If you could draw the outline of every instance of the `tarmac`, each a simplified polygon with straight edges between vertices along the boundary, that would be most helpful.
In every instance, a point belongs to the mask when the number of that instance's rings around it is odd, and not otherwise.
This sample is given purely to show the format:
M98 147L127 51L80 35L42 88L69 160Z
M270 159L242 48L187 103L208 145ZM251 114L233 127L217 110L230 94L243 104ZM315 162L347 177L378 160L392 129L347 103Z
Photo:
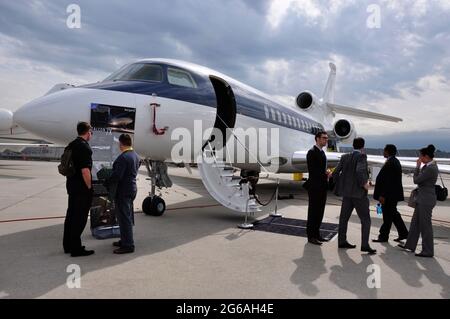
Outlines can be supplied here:
M141 171L138 182L139 192L135 204L135 254L113 255L112 239L98 240L91 235L89 221L82 238L87 249L95 249L95 254L88 257L73 258L63 253L62 246L63 225L67 202L64 177L57 173L57 163L47 162L3 161L0 166L0 298L180 298L210 298L214 299L237 298L267 299L294 298L440 298L450 299L450 200L439 202L433 213L435 245L435 258L419 258L396 247L397 232L392 228L390 241L385 244L370 243L378 254L370 256L360 251L360 223L355 211L349 223L348 241L357 245L357 249L343 250L337 248L337 239L320 246L308 245L307 238L236 228L244 221L243 217L218 204L206 191L196 170L192 168L192 175L184 168L169 167L169 173L174 183L173 187L162 191L168 209L162 217L147 216L141 213L141 204L150 189L145 170ZM307 219L307 195L300 182L292 181L292 175L282 175L280 194L294 194L294 199L278 201L278 211L288 218ZM341 200L330 193L324 217L324 222L337 223ZM257 190L262 200L268 199L275 188L275 181L262 179ZM371 238L376 238L383 220L375 214L375 201L371 201ZM408 228L413 210L403 202L398 205ZM274 211L272 203L251 220L262 219ZM410 176L404 176L406 196L414 187ZM80 281L73 281L73 265L81 271Z

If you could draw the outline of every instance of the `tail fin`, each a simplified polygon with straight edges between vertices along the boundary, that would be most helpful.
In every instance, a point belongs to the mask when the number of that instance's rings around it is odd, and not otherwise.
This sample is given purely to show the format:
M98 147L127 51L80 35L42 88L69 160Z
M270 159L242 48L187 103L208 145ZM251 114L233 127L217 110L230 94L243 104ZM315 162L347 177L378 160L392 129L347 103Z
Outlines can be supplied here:
M335 88L336 70L336 66L335 64L330 62L329 64L330 70L329 76L323 93L323 101L327 103L334 103L335 101Z
M336 69L336 65L330 61L329 65L330 69L329 77L324 90L323 97L323 101L328 107L328 112L332 112L335 116L336 113L354 116L363 118L367 118L385 121L396 122L400 122L403 120L400 118L391 116L383 114L367 111L359 109L352 107L335 104L335 91Z

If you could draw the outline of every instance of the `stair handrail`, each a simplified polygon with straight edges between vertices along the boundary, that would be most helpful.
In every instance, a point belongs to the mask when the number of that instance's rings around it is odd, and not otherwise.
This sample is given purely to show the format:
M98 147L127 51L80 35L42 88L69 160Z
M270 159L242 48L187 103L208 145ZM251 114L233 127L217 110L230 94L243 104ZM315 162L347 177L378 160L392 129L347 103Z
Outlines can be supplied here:
M234 137L238 142L247 152L247 153L255 159L260 167L269 175L270 173L259 160L256 156L255 157L246 146L241 142L237 136L222 118L217 114L217 116L222 123L226 126ZM225 144L226 152L228 152L228 147L226 142ZM232 164L231 160L230 159L230 164Z

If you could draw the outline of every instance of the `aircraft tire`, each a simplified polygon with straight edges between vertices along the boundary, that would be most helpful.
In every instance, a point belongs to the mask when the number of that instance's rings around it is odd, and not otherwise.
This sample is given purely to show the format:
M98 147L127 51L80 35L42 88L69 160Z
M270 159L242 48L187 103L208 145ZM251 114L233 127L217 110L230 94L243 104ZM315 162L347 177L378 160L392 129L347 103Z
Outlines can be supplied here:
M164 214L166 207L165 201L160 197L158 196L150 197L150 196L145 198L142 204L142 209L145 214L151 216L160 216Z

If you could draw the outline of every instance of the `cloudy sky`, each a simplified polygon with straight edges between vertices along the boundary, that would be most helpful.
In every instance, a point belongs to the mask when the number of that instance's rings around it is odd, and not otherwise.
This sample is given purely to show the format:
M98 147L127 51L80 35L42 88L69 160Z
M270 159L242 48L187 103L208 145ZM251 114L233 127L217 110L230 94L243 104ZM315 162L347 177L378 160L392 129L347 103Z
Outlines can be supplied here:
M208 66L272 95L276 98L292 104L296 95L305 88L321 96L328 74L328 61L334 61L338 66L336 102L401 117L405 122L394 124L354 119L359 134L368 137L369 145L377 147L387 142L397 143L401 147L416 148L433 141L440 149L450 151L450 0L328 0L148 0L30 1L14 1L0 0L0 108L16 109L28 101L43 94L55 84L65 82L78 85L101 80L125 63L144 57L159 57L181 59ZM67 26L69 4L78 4L81 10L81 29L72 29ZM378 10L380 26L376 27Z

